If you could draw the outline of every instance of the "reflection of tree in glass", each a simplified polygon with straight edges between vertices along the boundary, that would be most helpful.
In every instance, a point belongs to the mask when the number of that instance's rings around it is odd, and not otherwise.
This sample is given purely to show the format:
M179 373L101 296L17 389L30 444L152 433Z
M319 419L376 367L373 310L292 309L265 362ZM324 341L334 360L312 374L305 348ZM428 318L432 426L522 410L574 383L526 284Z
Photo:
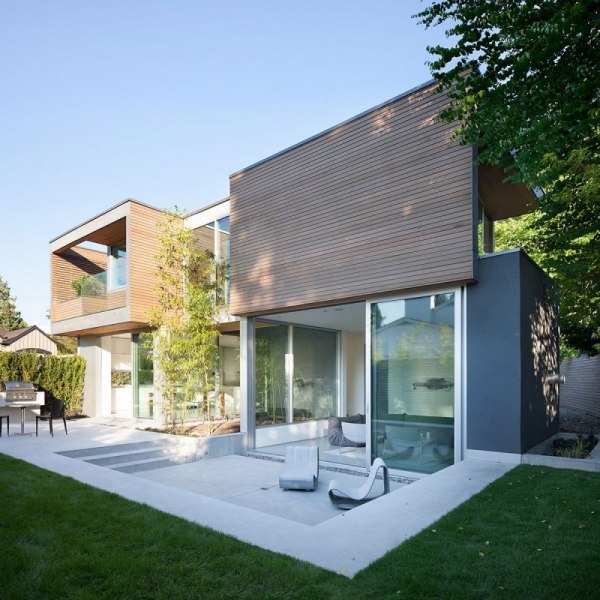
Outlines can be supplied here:
M451 364L454 358L454 329L446 324L435 324L423 321L417 323L405 324L401 332L396 351L395 358L402 360L428 357L437 359L441 365Z
M261 331L256 340L256 405L258 411L266 412L272 423L285 418L284 410L286 405L286 387L285 364L283 360L283 353L278 351L277 347L279 328Z

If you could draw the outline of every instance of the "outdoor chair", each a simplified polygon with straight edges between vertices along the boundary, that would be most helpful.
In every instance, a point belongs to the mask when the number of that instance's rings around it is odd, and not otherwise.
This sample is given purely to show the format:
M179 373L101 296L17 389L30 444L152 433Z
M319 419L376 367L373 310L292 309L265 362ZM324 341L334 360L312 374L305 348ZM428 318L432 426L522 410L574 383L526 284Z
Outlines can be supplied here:
M332 503L339 508L346 510L356 507L380 496L390 492L388 473L388 469L382 458L376 458L371 467L369 475L365 483L359 487L352 487L342 482L335 479L331 480L329 486L329 496ZM378 472L381 468L382 472L383 482L383 493L375 495L371 494Z
M285 468L279 477L279 486L285 490L301 490L312 491L317 487L319 470L319 450L318 446L288 446L286 449L286 457Z
M357 446L366 446L366 424L358 423L342 422L342 430L345 438Z
M339 453L352 451L359 447L363 447L366 446L366 424L361 423L345 422L341 421L341 426L343 435L340 440L340 444ZM347 448L344 451L343 448Z
M53 397L51 400L50 413L44 414L36 415L36 436L38 436L38 426L40 420L49 422L50 432L53 438L53 420L58 419L62 419L64 424L65 434L68 434L67 429L65 410L64 402Z
M3 419L6 419L7 433L7 435L11 435L9 433L9 426L10 420L9 415L0 415L0 437L2 437L2 425Z

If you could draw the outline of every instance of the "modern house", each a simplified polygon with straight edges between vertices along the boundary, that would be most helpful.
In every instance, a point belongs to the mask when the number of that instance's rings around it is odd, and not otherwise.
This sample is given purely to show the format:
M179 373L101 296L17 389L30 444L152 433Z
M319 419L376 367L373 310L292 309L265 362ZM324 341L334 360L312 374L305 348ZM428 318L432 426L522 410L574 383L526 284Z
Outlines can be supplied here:
M493 253L493 221L523 214L535 206L535 194L519 185L505 182L505 175L499 168L476 164L477 149L452 140L453 127L436 119L448 100L430 82L230 176L230 198L186 216L186 225L230 264L229 314L222 323L221 353L215 402L222 414L238 414L247 449L281 455L288 443L320 443L324 460L365 466L381 455L393 470L430 473L471 456L518 462L522 454L558 430L558 388L551 377L558 369L557 313L551 281L521 250ZM151 353L141 339L148 331L146 312L152 301L152 277L161 212L130 199L52 241L52 332L79 337L80 352L89 360L84 409L90 415L154 417ZM365 445L358 447L330 444L330 416L364 415ZM111 371L131 371L132 392L120 403L110 394ZM92 300L80 292L90 276L104 283ZM104 245L101 251L91 248L88 242Z

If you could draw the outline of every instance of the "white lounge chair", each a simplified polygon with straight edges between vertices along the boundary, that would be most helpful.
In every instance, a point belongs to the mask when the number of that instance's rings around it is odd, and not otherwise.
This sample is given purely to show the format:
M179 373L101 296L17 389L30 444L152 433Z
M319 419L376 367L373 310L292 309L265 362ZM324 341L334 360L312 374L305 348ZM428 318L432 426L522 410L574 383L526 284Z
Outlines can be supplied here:
M351 487L335 479L331 480L329 486L329 497L333 504L342 509L346 510L365 503L381 495L389 493L390 489L388 475L388 469L384 461L380 458L376 458L371 467L369 475L365 483L359 487ZM380 469L382 470L383 482L383 490L382 494L370 495L376 479L377 474Z
M289 490L304 490L311 491L317 488L319 467L319 450L318 446L288 446L286 449L286 459L285 468L279 477L279 484L282 489Z

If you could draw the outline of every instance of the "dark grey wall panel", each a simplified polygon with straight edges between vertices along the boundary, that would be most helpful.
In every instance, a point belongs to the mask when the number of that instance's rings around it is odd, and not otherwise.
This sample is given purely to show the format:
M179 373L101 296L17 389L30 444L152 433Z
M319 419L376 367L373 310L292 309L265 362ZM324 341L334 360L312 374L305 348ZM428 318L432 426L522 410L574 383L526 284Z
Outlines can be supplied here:
M521 344L522 402L521 408L522 428L521 435L523 453L558 432L558 385L546 382L547 375L559 372L558 326L558 312L555 293L551 280L524 254L520 252L521 310L521 325L523 334Z
M521 412L520 408L521 386L519 272L519 252L492 255L479 259L477 283L467 287L467 448L471 449L512 453L520 453L521 444L520 433Z
M468 286L467 297L467 449L522 454L558 431L556 385L546 383L546 376L558 369L557 315L551 282L533 262L520 251L487 255L478 260L478 283Z

